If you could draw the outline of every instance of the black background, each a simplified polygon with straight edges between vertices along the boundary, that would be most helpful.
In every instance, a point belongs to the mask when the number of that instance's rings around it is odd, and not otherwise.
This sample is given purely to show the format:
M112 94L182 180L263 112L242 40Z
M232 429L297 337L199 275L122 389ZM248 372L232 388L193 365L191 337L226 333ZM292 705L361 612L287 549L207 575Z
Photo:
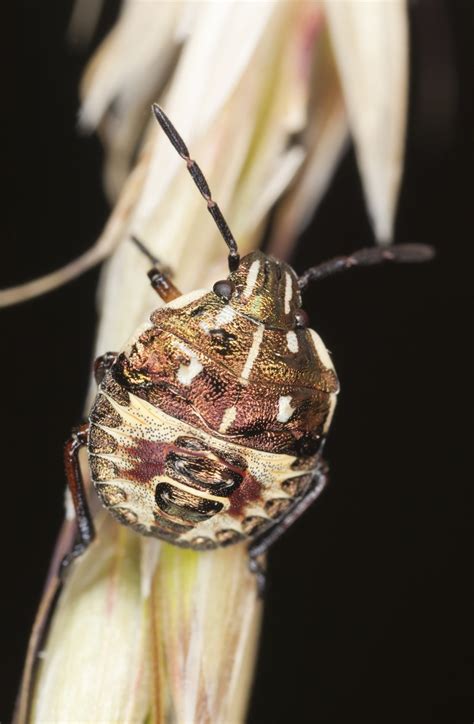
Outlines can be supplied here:
M473 721L472 578L472 291L473 259L472 142L474 123L472 88L473 4L427 0L411 4L412 74L406 169L397 222L397 240L431 242L438 250L437 262L422 267L367 270L323 282L307 294L307 307L314 325L333 354L343 389L326 451L332 470L331 485L319 502L272 551L261 650L249 718L251 724L277 722L462 722ZM2 721L7 721L19 678L25 646L63 510L62 442L81 415L91 362L98 271L93 271L62 289L21 306L0 311L2 415L2 541ZM17 28L4 46L2 136L3 208L0 286L4 287L49 272L91 246L109 214L100 184L101 149L97 138L80 138L75 129L78 83L88 54L70 49L64 40L71 4L21 0ZM353 153L349 151L315 220L303 237L293 260L296 270L372 242ZM108 2L93 44L98 43L115 16L116 3Z

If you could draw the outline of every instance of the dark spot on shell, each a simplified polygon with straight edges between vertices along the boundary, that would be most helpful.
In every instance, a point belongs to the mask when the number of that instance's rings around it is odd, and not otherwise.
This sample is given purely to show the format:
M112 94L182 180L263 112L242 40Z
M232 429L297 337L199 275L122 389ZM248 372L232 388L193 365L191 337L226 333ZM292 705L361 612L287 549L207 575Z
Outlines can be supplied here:
M99 394L96 399L90 415L90 419L92 422L96 422L108 427L114 428L119 427L122 423L122 417L113 407L104 395Z
M260 421L257 420L249 424L240 428L239 433L241 435L245 438L249 438L266 432L268 427L268 423L264 420Z
M223 462L211 454L204 455L187 454L183 451L170 451L166 459L165 474L178 481L195 489L218 496L229 496L242 482L243 474L230 468Z
M117 447L117 443L111 435L92 423L89 433L89 449L94 453L104 453L108 454L116 452Z
M321 448L323 439L321 435L313 435L309 433L305 433L294 443L292 453L298 458L307 458L313 456L319 452Z
M271 270L271 266L270 262L268 258L265 258L264 263L264 270L263 289L267 289L268 281L270 276ZM276 275L277 281L281 276L281 271L280 269L280 274L276 273ZM276 264L275 266L278 270L279 267Z
M164 512L181 520L197 523L208 519L222 510L223 504L217 501L200 497L167 483L158 483L155 490L155 498L157 506Z
M320 457L320 452L318 452L312 456L305 458L297 458L291 465L291 470L312 470L317 464L318 460ZM295 454L294 445L288 448L290 454ZM319 449L321 450L323 446L324 438Z
M225 452L225 458L223 453L214 450L213 452L221 459L228 464L233 466L237 468L243 473L247 468L247 463L244 457L233 451L227 450Z
M242 521L242 528L246 535L252 536L270 524L269 520L260 516L249 516Z
M131 389L135 393L137 390L146 389L153 385L151 378L146 369L138 369L134 367L130 360L126 357L124 353L120 353L112 371L114 379L119 385L127 390ZM133 355L133 349L131 354Z
M216 295L228 301L232 296L234 292L234 284L229 280L221 280L214 283L213 290Z
M222 329L211 329L209 333L211 337L212 342L216 351L223 356L226 356L233 353L232 344L236 339L237 341L237 336Z
M182 448L198 451L208 451L208 446L204 442L197 438L190 436L181 436L176 439L176 446Z
M289 498L276 498L266 501L264 508L267 514L272 518L276 518L282 515L290 506L292 502Z
M224 547L238 542L243 540L244 536L238 531L233 529L222 529L216 533L216 538L219 544Z
M310 324L310 320L308 315L306 311L302 309L298 309L295 313L295 324L296 328L300 328L302 329L307 328Z

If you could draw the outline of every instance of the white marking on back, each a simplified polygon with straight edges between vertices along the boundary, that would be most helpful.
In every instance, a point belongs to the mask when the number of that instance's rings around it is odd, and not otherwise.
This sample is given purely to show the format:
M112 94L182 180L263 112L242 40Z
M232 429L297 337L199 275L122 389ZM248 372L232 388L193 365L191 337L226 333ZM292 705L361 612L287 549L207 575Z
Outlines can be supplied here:
M234 421L236 417L237 411L236 407L233 406L226 409L223 416L219 429L219 433L224 434L228 429Z
M229 323L233 320L235 316L235 312L233 308L228 304L220 311L215 320L215 328L219 328Z
M244 380L248 380L254 363L258 355L263 338L264 330L264 325L258 324L256 331L254 332L252 344L246 361L244 367L242 371L241 376Z
M296 408L292 408L291 404L292 396L280 396L278 401L279 405L279 409L277 417L277 421L282 423L286 423L291 417Z
M309 329L310 334L316 351L321 362L325 367L329 369L334 370L334 366L328 351L321 338L313 329Z
M255 286L257 279L259 271L261 261L257 260L252 263L250 267L247 275L246 286L244 292L244 296L248 298L251 294Z
M179 370L178 368L177 378L180 383L187 386L191 384L192 380L201 372L203 368L201 364L197 358L192 358L189 365L180 365Z
M285 289L284 304L284 308L285 314L290 314L290 302L292 298L293 292L293 286L292 279L289 273L285 271Z
M287 345L290 352L294 353L298 352L299 348L297 336L295 332L293 331L289 331L286 336L287 340Z
M189 365L181 364L177 373L177 378L180 383L187 386L191 384L192 380L202 371L203 367L196 354L183 343L179 341L175 341L174 343L180 350L182 352L189 357Z

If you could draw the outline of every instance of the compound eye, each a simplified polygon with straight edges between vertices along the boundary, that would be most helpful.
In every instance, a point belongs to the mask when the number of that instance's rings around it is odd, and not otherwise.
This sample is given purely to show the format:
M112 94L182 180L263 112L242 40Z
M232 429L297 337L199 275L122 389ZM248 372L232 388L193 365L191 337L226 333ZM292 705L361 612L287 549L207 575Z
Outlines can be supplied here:
M308 314L302 309L298 309L295 313L295 323L297 328L305 328L309 326L310 322Z
M213 290L216 295L226 300L230 300L234 292L234 285L231 281L227 280L222 280L216 282L213 287Z

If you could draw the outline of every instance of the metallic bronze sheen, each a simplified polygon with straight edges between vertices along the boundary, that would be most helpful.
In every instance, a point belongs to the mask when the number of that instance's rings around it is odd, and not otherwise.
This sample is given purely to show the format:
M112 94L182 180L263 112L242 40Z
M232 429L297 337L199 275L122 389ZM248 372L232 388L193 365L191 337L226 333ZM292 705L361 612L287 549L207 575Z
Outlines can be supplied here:
M239 266L217 290L183 296L152 313L150 326L127 345L104 377L90 416L89 455L92 477L103 502L119 520L140 532L200 550L254 538L281 518L296 499L303 496L320 461L320 452L333 411L339 383L324 345L314 331L301 326L304 318L296 275L290 267L257 251L242 259Z

